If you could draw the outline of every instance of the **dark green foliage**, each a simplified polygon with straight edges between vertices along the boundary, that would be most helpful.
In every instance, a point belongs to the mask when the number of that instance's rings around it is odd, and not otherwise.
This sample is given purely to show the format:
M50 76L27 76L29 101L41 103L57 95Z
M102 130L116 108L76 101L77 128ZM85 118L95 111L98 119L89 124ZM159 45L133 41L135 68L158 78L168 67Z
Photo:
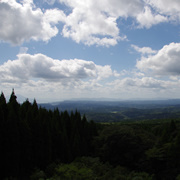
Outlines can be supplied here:
M127 169L120 166L118 166L114 168L109 164L100 162L99 158L86 157L82 157L77 159L71 163L67 164L59 164L54 166L54 164L52 165L53 169L52 173L49 177L47 171L43 172L42 170L35 170L31 177L32 180L36 180L42 178L43 180L43 178L51 180L80 180L134 180L153 180L152 176L145 172L136 172L132 171L132 172L128 171Z
M58 109L53 111L49 111L43 108L38 108L35 99L32 105L27 99L23 104L19 104L16 99L16 96L13 90L8 103L7 104L3 93L1 93L0 100L0 166L1 170L0 179L7 177L15 177L22 178L30 174L35 167L37 168L44 169L51 163L57 161L63 163L67 163L73 161L76 157L90 155L92 147L91 147L93 136L97 134L95 125L85 119L85 115L82 119L79 112L71 113L71 116L67 111L59 113Z
M166 121L157 122L153 121L148 121L132 123L124 123L104 124L98 136L95 138L94 143L96 151L96 155L100 157L103 162L108 162L114 167L120 166L126 168L131 171L140 172L145 172L148 174L154 174L153 178L159 180L159 179L168 180L176 179L180 171L180 125L179 121L172 120ZM144 179L146 175L144 174L143 178L136 178L139 179Z
M134 100L130 101L105 101L99 100L101 101L94 100L70 101L65 101L57 103L56 106L57 107L62 110L67 110L69 113L72 109L73 110L79 109L77 110L86 115L87 119L89 120L93 120L96 122L103 122L101 123L107 122L111 123L112 122L133 121L152 120L157 120L161 119L165 120L170 119L179 119L180 113L180 100L176 99L176 100L152 100L145 101L141 100L137 101ZM43 107L49 108L53 108L55 107L50 104L42 104Z
M130 180L134 179L139 180L167 180L180 179L180 121L176 120L158 120L130 122L98 124L87 120L85 115L81 117L80 113L77 111L69 113L68 111L61 112L57 109L49 110L39 107L36 102L30 103L27 99L24 103L20 104L16 101L16 96L13 89L9 102L7 103L3 93L0 96L0 167L1 171L0 175L0 179L30 179L34 180L39 179L48 179L52 180L65 179L72 179L77 180L82 179L111 180Z
M146 150L152 147L154 137L139 126L122 125L118 125L116 124L105 128L96 139L95 142L96 148L98 152L97 152L99 156L104 162L108 161L109 162L114 166L120 165L123 166L136 170L142 170L144 165L143 161L144 159Z

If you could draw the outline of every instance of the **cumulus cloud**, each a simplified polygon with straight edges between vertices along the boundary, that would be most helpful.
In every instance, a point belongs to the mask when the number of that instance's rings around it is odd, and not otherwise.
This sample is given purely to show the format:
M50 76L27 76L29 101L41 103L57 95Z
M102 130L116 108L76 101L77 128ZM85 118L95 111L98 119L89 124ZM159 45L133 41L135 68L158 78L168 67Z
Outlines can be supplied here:
M154 55L147 57L142 57L141 60L137 61L137 63L136 65L139 70L146 72L151 72L155 74L156 75L160 75L160 76L164 75L173 76L179 76L180 74L180 43L172 43L168 45L166 45L161 49Z
M155 54L157 51L155 50L153 50L149 47L143 47L141 48L135 45L131 45L131 47L135 49L135 50L143 55Z
M137 74L127 77L125 72L124 78L122 73L118 73L117 71L113 71L109 65L101 66L96 64L92 61L87 61L79 59L62 60L54 59L42 54L31 55L22 53L17 55L17 60L9 60L0 66L0 86L5 93L5 90L13 87L21 94L28 97L37 97L47 102L48 98L52 100L73 98L78 97L106 97L123 98L144 97L148 97L152 97L166 95L169 93L169 98L172 92L174 96L177 95L177 89L180 88L180 79L172 77L168 80L164 80L153 77L148 77L144 74L138 76ZM174 51L174 50L170 52L173 53ZM164 53L164 51L160 53ZM56 97L56 99L52 98Z
M148 99L153 98L166 98L168 97L175 98L179 97L180 80L177 79L173 81L171 80L167 80L159 79L151 77L133 78L135 77L128 77L121 79L117 79L109 83L108 84L109 90L111 93L112 94L117 97L121 97L126 99L137 98L144 98Z
M120 0L98 0L100 1L92 0L86 0L82 1L76 0L59 0L60 3L64 3L66 6L70 7L72 11L68 14L63 29L62 33L64 37L70 38L79 43L83 43L89 45L95 45L93 44L104 46L112 46L117 44L119 40L126 40L126 35L121 35L120 28L117 23L117 19L122 19L132 18L137 24L139 28L149 28L154 25L164 22L168 21L167 15L160 12L156 7L155 11L153 4L150 0L145 1L139 0L126 0L128 1Z
M94 44L102 46L112 46L117 44L119 40L126 40L126 35L121 35L120 30L117 23L117 19L120 17L126 18L130 16L136 16L138 12L142 10L143 6L142 2L138 0L130 0L126 1L120 0L101 0L97 1L93 0L87 0L83 1L75 0L59 0L60 3L63 3L72 9L71 13L67 15L67 18L62 32L64 37L71 38L78 43L82 42L83 43L89 45L94 45Z
M119 89L120 88L129 88L131 89L133 87L138 88L142 89L140 88L156 89L164 89L166 87L165 82L165 81L160 80L150 77L148 77L136 78L127 77L123 79L118 79L108 84L111 86L113 85L115 87Z
M102 12L97 5L99 3L90 0L82 1L75 0L69 1L65 1L61 0L60 2L64 2L66 5L71 7L72 9L72 13L71 13L67 16L65 24L62 31L64 37L71 38L78 43L82 42L83 43L87 45L93 45L93 44L105 46L114 45L116 45L118 40L120 39L124 39L126 37L120 37L119 34L119 30L117 26L116 19L116 17L109 16L106 12ZM98 37L101 36L103 37Z
M125 40L126 36L120 35L120 30L117 24L117 21L120 17L125 19L129 17L133 18L139 24L138 27L143 28L149 28L153 25L163 22L167 21L167 18L157 13L153 14L150 7L146 5L147 4L140 0L126 0L128 1L120 0L101 0L97 1L93 0L86 0L82 2L77 0L59 0L60 3L63 3L72 8L72 12L67 16L66 23L63 29L63 33L64 37L73 38L77 43L82 42L88 45L92 45L94 44L107 46L112 45L116 45L119 40ZM99 36L103 36L100 39Z
M32 0L17 1L15 0L0 0L0 24L1 28L0 35L0 40L12 43L12 44L17 45L21 44L25 41L28 41L32 39L38 41L38 40L47 41L56 35L60 30L64 37L71 39L78 43L83 43L87 45L112 46L116 45L119 41L127 39L126 35L121 33L121 27L117 22L123 19L132 18L138 28L149 28L157 24L164 22L172 21L180 19L179 0L158 0L160 1L152 0L101 0L86 0L82 1L76 0L57 0L57 2L65 4L69 10L63 9L64 10L54 9L46 9L46 10L36 7ZM56 0L44 0L43 2L50 4L54 4ZM58 25L60 22L64 24L62 29L58 29Z
M180 1L178 0L157 0L159 1L155 0L147 0L147 3L158 12L167 16L168 16L170 21L180 21Z
M63 29L63 33L64 37L71 38L78 43L82 42L88 45L92 45L94 44L106 46L115 45L117 44L119 40L125 40L126 36L121 35L120 29L121 27L117 24L117 20L131 18L136 23L138 28L150 28L155 25L162 23L180 20L180 4L179 0L125 0L127 1L121 0L86 0L82 1L76 0L59 0L60 3L64 3L66 6L70 7L72 11L68 15Z
M47 9L44 13L40 8L36 8L34 4L33 5L33 0L30 0L22 1L22 3L19 3L14 0L1 0L0 3L0 25L1 29L0 34L0 40L1 40L12 43L12 44L17 45L21 44L25 41L28 41L32 39L37 41L38 40L48 41L49 40L53 37L57 35L58 31L57 27L55 26L59 21L63 21L65 17L64 12L56 9L48 10Z
M78 59L63 60L53 59L43 54L33 54L35 55L25 54L22 53L17 55L17 59L13 60L9 60L0 66L0 85L1 89L5 92L10 88L15 88L18 93L31 98L36 97L43 100L44 98L47 103L47 99L55 100L60 99L67 99L77 97L93 97L97 97L102 95L106 90L105 86L105 82L114 77L117 77L118 74L115 70L114 72L108 64L103 66L95 64L93 61L89 61ZM56 97L58 99L53 99Z
M142 28L149 28L154 25L164 22L167 22L168 21L167 17L164 16L156 13L157 14L153 14L150 8L151 7L145 6L144 9L144 11L140 13L136 16L136 19L139 24L139 26L137 27Z
M113 72L114 73L109 65L104 66L96 65L94 62L77 59L67 60L59 60L53 59L42 54L37 54L33 55L27 54L18 54L18 59L14 60L10 60L6 62L2 65L0 67L1 82L14 82L12 81L21 82L28 82L28 81L33 79L34 78L38 79L42 79L46 81L64 82L65 83L69 81L76 81L85 79L90 78L99 80L113 76Z

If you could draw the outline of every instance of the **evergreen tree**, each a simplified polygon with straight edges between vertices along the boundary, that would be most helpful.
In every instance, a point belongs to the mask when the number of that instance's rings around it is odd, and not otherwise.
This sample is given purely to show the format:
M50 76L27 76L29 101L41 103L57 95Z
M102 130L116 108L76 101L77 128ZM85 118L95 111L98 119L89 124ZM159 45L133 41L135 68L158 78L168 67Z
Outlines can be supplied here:
M6 169L8 169L10 174L14 175L12 176L16 176L19 174L20 162L20 141L19 124L20 120L19 113L19 108L20 106L16 99L16 96L13 88L8 104L8 114L7 121L6 138L7 140L5 145L6 153L6 157L8 160L8 161L6 160L5 167L6 165Z
M81 116L79 112L71 113L71 115L66 111L60 113L58 109L52 110L47 110L38 106L36 100L31 104L27 99L24 103L20 104L17 102L17 98L13 89L8 103L7 104L3 93L1 93L0 100L0 157L1 159L0 164L1 172L0 179L4 179L6 177L15 177L23 179L26 179L25 176L32 171L35 167L43 169L51 163L57 161L65 163L73 161L77 157L90 154L88 147L90 147L91 142L93 138L95 127L93 123L87 121L85 115L81 120Z
M1 123L2 123L7 120L7 108L6 99L3 93L3 91L0 96L0 113Z
M6 165L7 157L5 155L7 150L6 147L7 138L6 133L7 125L7 121L8 111L5 97L3 93L3 91L0 96L0 167L1 171L0 178L1 180L3 176L6 175L6 168L7 170ZM5 165L5 169L4 167Z

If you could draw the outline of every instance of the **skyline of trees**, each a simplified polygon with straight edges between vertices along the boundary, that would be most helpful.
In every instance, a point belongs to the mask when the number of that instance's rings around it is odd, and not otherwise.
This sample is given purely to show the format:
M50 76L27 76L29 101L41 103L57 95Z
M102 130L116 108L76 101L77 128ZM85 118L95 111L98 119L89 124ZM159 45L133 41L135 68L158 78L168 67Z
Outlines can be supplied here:
M32 104L27 100L21 104L17 103L15 92L13 90L8 103L3 93L0 96L0 139L0 160L1 158L0 167L2 172L0 176L1 179L7 176L18 177L31 172L34 167L45 169L44 168L49 164L55 161L66 163L73 161L77 156L87 156L91 154L92 150L91 144L92 138L97 134L96 126L92 121L88 122L85 116L81 117L80 113L76 111L69 114L67 111L61 112L57 109L53 111L38 107L35 99Z
M53 180L60 179L72 179L72 173L75 180L82 179L81 176L88 180L88 173L90 173L91 179L102 180L102 179L115 180L121 179L128 180L135 178L146 180L166 180L179 179L180 175L180 123L179 119L171 119L154 121L148 120L133 122L111 123L96 123L87 120L85 115L82 116L77 110L75 112L59 111L57 108L53 110L48 110L38 106L36 99L32 104L27 100L21 104L17 103L17 98L13 89L8 103L2 91L0 98L0 167L1 171L0 175L0 179L7 179L14 180L18 179L37 180L41 178Z

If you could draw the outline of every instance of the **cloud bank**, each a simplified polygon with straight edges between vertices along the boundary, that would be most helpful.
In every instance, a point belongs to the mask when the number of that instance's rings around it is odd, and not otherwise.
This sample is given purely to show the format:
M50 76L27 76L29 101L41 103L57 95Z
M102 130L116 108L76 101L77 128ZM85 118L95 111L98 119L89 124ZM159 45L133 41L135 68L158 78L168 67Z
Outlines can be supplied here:
M66 83L64 82L77 81L87 79L94 79L99 80L113 76L117 72L113 72L110 66L108 65L103 66L97 65L92 61L87 61L78 59L62 60L53 59L45 55L41 54L29 55L31 54L21 54L17 55L18 59L14 60L9 60L2 65L0 66L1 82L11 82L9 83L16 82L27 83L28 81L34 79L32 78L40 79L51 82L52 81Z
M19 3L14 0L1 0L0 3L0 28L1 26L0 35L0 40L11 43L11 44L15 45L19 45L26 41L32 40L39 41L39 40L46 41L50 40L53 37L57 35L58 31L57 27L55 26L59 21L63 21L65 17L63 11L56 9L51 9L47 10L44 12L39 8L35 7L34 3L33 5L33 0L26 0L21 2L23 3Z
M31 40L40 41L38 40L48 41L60 32L64 37L73 39L77 43L82 43L87 45L110 46L116 45L119 41L127 39L126 35L121 32L121 27L118 21L125 20L131 18L134 22L137 28L150 28L154 25L165 22L180 22L180 8L179 10L180 2L177 0L158 0L160 1L152 0L101 0L97 1L93 0L86 0L82 1L76 0L57 0L58 3L64 4L69 11L57 9L46 9L46 10L36 7L32 0L21 1L20 3L15 0L0 0L0 24L1 28L0 35L0 40L16 45L22 44L23 42ZM52 5L56 0L51 1L43 1ZM59 23L63 23L62 29L59 29Z
M170 22L171 21L178 21L179 24L180 20L180 1L178 0L157 0L159 1L155 0L147 0L147 3L158 12L161 14L163 14L167 16L168 16Z
M180 88L180 80L177 76L180 68L177 68L179 52L179 44L172 43L169 45L164 47L153 55L149 55L148 57L142 57L141 60L137 61L137 66L140 71L134 72L126 72L128 71L119 72L115 71L108 65L101 66L96 64L92 61L88 61L79 59L61 60L51 58L43 54L18 54L16 60L9 60L0 66L0 85L5 93L10 88L15 88L19 93L31 98L37 97L47 102L48 99L54 100L61 99L66 99L82 97L86 98L105 97L117 98L121 97L125 98L142 97L163 97L168 94L172 96L176 96L179 88ZM150 77L148 74L149 69L158 75L171 75L171 79L163 79L155 77ZM172 63L168 61L169 56L174 57L173 62ZM175 73L170 70L172 68L176 68L177 72ZM163 61L165 65L161 65ZM169 67L170 63L172 67ZM127 73L129 74L127 78Z
M142 57L141 60L138 61L136 66L137 66L138 69L144 72L148 72L152 73L156 75L163 76L179 76L180 74L180 43L172 43L168 45L166 45L161 49L154 55L147 57Z
M98 65L93 62L80 59L58 60L39 53L32 55L27 53L28 48L22 46L16 60L9 60L0 66L0 86L4 89L13 88L18 88L19 92L31 94L36 94L36 97L45 98L42 96L48 96L50 100L55 96L60 99L64 96L65 99L73 97L99 97L104 96L117 98L122 97L126 98L147 96L152 97L166 95L177 96L180 86L180 58L180 43L172 43L163 47L157 51L149 47L141 47L134 45L130 45L134 50L142 55L135 65L137 69L131 72L124 71L120 72L113 70L110 65ZM54 2L59 3L68 9L39 9L32 0L17 1L15 0L0 0L0 41L7 42L15 46L20 45L31 40L47 42L59 34L66 38L70 38L77 43L82 43L89 46L94 45L107 47L116 45L120 41L126 40L129 38L122 32L121 25L130 19L134 28L149 28L161 23L180 23L180 0L138 0L86 0L82 1L76 0L43 0L52 8Z
M35 96L41 99L46 99L47 97L52 100L56 97L60 99L69 99L70 97L79 96L89 97L91 93L98 95L102 91L99 89L103 89L104 81L112 77L117 77L118 74L115 70L114 72L108 64L103 66L95 64L93 61L89 61L78 59L63 60L53 59L43 54L33 54L35 55L27 54L18 54L17 59L13 60L9 60L0 66L0 85L5 93L6 89L13 88L17 89L21 94L27 94L31 97L29 94L37 94ZM64 96L60 97L62 93Z

